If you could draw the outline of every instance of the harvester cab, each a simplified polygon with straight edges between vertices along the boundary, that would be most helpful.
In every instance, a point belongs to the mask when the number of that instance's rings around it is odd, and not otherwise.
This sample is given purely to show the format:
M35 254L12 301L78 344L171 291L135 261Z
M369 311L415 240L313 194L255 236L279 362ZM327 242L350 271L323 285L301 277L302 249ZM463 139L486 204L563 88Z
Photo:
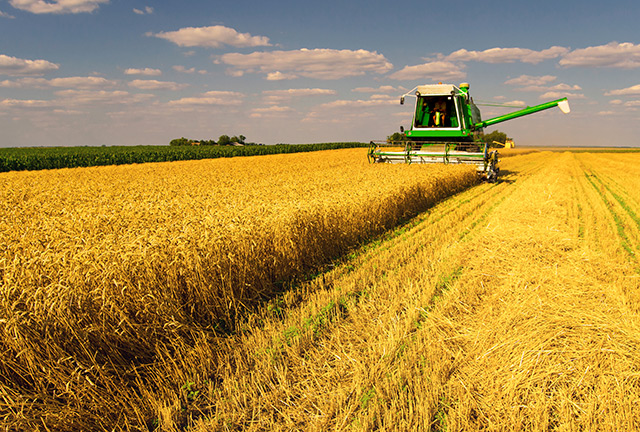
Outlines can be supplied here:
M568 100L564 98L519 110L511 113L483 121L479 110L469 93L469 83L464 83L459 86L438 83L430 85L420 85L401 96L400 103L404 105L405 97L416 97L416 103L411 125L406 132L401 128L404 133L402 141L394 142L371 142L368 154L369 161L373 163L383 162L396 163L460 163L476 165L479 174L489 181L495 181L499 172L498 163L498 154L496 150L489 151L487 144L481 141L479 136L483 128L508 120L551 108L557 106L565 113L570 112Z

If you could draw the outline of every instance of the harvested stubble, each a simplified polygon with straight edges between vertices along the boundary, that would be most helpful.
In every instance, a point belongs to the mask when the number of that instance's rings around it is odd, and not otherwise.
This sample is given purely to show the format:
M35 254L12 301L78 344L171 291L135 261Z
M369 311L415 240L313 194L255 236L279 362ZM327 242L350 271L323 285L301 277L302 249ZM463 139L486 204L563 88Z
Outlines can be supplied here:
M302 303L294 291L283 296L279 313L262 328L231 340L219 375L224 379L203 396L213 404L212 414L200 421L195 430L439 430L640 430L640 374L640 306L637 252L640 247L640 224L636 215L640 206L640 156L540 153L510 158L504 165L507 174L498 185L481 185L439 204L389 241L370 247L352 262L314 282Z
M307 274L361 242L426 209L438 201L477 182L474 170L468 167L369 166L361 148L302 154L34 172L0 174L0 270L1 314L0 414L7 429L98 430L132 430L165 425L180 426L200 406L192 403L197 393L190 384L196 375L199 383L216 381L216 333L221 329L234 329L237 316L278 291L282 282Z

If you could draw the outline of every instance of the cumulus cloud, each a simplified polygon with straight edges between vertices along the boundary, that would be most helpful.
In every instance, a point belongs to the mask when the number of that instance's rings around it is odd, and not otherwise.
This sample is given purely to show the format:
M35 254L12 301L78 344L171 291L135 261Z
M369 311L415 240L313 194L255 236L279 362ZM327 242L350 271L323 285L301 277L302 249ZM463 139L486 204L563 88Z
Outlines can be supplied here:
M196 70L195 66L191 68L187 68L181 65L176 65L171 67L176 71L181 73L192 74L197 72L197 73L201 74L205 74L208 72L205 70Z
M383 85L375 88L373 87L360 87L352 89L353 92L364 93L399 93L407 91L407 89L401 86L396 87L389 85Z
M195 73L196 71L195 67L193 67L188 69L185 67L181 65L175 65L171 67L178 72L190 74Z
M143 10L135 8L133 10L134 13L139 15L152 14L153 14L154 10L152 7L146 6Z
M277 75L281 78L291 79L301 77L320 79L338 79L346 77L363 75L368 72L385 73L393 67L382 54L365 50L303 49L288 51L256 52L250 54L230 53L220 56L217 61L231 66L228 72L233 75L248 73L262 73L272 80Z
M304 97L328 95L333 95L337 94L336 90L315 88L301 88L297 89L273 90L263 91L264 100L271 103L281 102L287 100L297 97Z
M36 110L39 109L50 109L55 108L68 113L77 112L73 108L101 105L129 105L142 102L154 97L153 95L145 94L133 94L123 91L87 90L70 89L68 90L60 90L55 92L56 98L51 100L31 100L9 99L0 100L0 107L11 109Z
M164 39L172 42L182 47L203 47L218 48L227 45L237 47L245 47L272 46L269 42L269 38L262 36L253 36L248 33L239 33L234 29L219 25L214 26L202 27L190 27L182 28L176 31L153 33L148 33L147 35Z
M313 108L305 117L302 121L304 122L319 123L317 122L327 123L342 124L351 122L355 119L366 117L374 117L387 107L398 105L398 100L395 96L383 95L374 95L370 99L360 100L337 100L330 102L321 104Z
M129 68L124 71L125 76L126 75L135 75L154 76L158 76L162 74L162 71L158 69L148 68L138 69L140 68Z
M444 81L448 80L461 79L466 77L466 73L461 70L465 65L458 65L448 61L433 61L420 65L406 66L402 69L390 75L389 78L399 80L431 79L435 81Z
M46 100L29 100L9 99L0 100L0 107L5 108L26 108L30 109L33 108L37 109L50 108L55 105L52 101Z
M176 100L170 101L166 104L170 106L187 106L191 107L196 106L209 106L213 105L224 106L229 106L238 105L242 102L241 99L245 96L242 93L230 91L210 91L196 96L183 98Z
M0 11L0 17L12 19L15 19L15 17L11 15L4 12Z
M180 84L175 82L152 80L133 80L127 84L131 87L144 90L180 90L188 87L188 84Z
M338 100L319 105L322 108L350 108L367 107L379 106L398 105L398 100L396 97L392 97L384 95L377 95L367 100Z
M109 2L109 0L54 0L50 1L40 0L9 0L9 3L15 8L37 14L45 14L50 13L57 14L94 12L101 4L105 4Z
M511 85L530 86L538 86L545 85L556 80L558 77L549 75L541 76L536 76L522 75L519 77L515 78L505 81L505 84Z
M70 106L104 104L125 104L125 105L137 103L153 98L155 96L148 94L132 94L126 91L118 90L113 91L97 90L77 90L61 90L54 93L59 97L58 101L61 105Z
M50 62L45 60L32 60L24 59L3 55L0 54L0 75L19 76L26 76L41 75L59 69L59 65Z
M539 99L543 100L550 99L559 99L565 97L572 99L586 99L586 95L578 93L573 93L561 91L549 91L544 93L539 96Z
M64 88L87 89L95 89L99 88L112 87L117 84L115 81L106 79L101 77L67 77L50 79L38 78L30 78L28 77L15 80L8 80L0 81L0 87L13 88Z
M550 84L558 78L550 75L540 76L521 75L520 77L514 78L506 81L505 84L512 85L516 85L520 86L517 90L523 91L538 92L543 94L539 95L541 99L552 98L570 97L574 99L584 99L585 95L573 92L582 90L581 86L574 84L567 84L563 83L555 84Z
M269 106L271 107L260 108L256 108L251 111L250 117L255 118L274 118L279 117L288 116L294 111L292 108L284 106Z
M536 85L526 86L518 89L524 91L541 92L554 91L572 91L583 90L579 85L573 85L561 83L551 86L546 86Z
M640 67L640 44L611 42L610 44L589 47L572 51L564 56L559 62L560 66L571 67L610 67L628 69Z
M523 48L493 48L482 51L469 51L465 49L461 49L446 56L445 60L452 61L476 61L488 63L512 63L518 61L525 63L536 64L546 60L559 57L567 53L569 49L564 47L554 46L547 49L539 51Z
M640 84L621 89L613 90L605 93L605 96L628 96L630 95L634 96L636 95L640 95Z
M292 73L283 73L279 71L274 72L267 73L266 79L269 81L275 81L295 79L299 77ZM236 76L240 76L244 75L244 71L230 71L229 75Z

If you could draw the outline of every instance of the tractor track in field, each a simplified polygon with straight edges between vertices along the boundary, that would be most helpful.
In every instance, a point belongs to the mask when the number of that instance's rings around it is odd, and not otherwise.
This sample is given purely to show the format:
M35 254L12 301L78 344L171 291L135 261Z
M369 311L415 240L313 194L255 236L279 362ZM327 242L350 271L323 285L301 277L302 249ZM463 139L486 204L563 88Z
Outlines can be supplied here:
M538 152L504 158L499 183L474 183L475 175L468 167L430 167L443 172L441 179L412 166L363 165L361 174L376 172L368 188L353 189L358 183L340 174L351 173L352 166L336 155L336 171L321 182L310 182L295 171L282 171L273 178L287 184L294 177L321 196L310 209L335 209L325 215L298 208L300 192L291 191L291 199L283 199L279 208L290 211L301 224L277 245L265 241L263 250L312 258L322 243L329 248L340 241L336 236L369 223L373 215L401 214L392 201L377 200L377 186L391 196L407 187L409 175L418 193L437 198L461 189L398 227L349 252L310 279L292 281L236 318L234 332L214 333L208 319L197 322L154 313L155 305L169 312L174 298L179 311L186 311L186 297L165 297L158 276L168 272L152 268L138 289L159 287L156 295L130 297L157 321L147 334L138 328L114 342L142 341L141 335L167 335L167 346L154 346L154 358L124 372L95 366L94 341L110 335L91 333L101 327L64 324L83 333L65 344L42 338L56 329L56 310L64 314L77 295L58 284L53 291L34 290L32 300L7 303L6 308L19 310L10 325L3 319L8 347L20 336L33 347L31 355L21 348L5 355L4 415L14 416L15 430L46 428L75 429L227 431L328 430L640 430L640 277L640 154L611 154ZM115 281L113 294L94 289L97 320L114 317L118 336L122 325L118 295L134 295ZM216 303L203 268L197 264L193 304L205 310ZM48 310L46 333L26 334L22 310L34 299L36 315ZM201 246L199 229L183 233L177 249L148 249L172 258ZM275 210L268 203L228 227L230 233L242 234L255 216ZM242 271L262 271L253 247L244 249ZM16 390L22 363L41 388ZM5 208L17 228L26 223L10 202ZM331 207L337 200L353 199L354 213ZM66 355L68 347L86 338L81 356ZM295 242L301 231L324 242ZM127 382L111 378L111 374L132 374ZM18 186L15 196L16 205L26 199ZM171 277L182 283L182 270ZM335 186L331 196L325 193L328 185ZM175 261L168 261L167 269L175 269ZM265 192L274 185L265 179ZM190 197L172 203L192 202Z
M640 421L633 407L640 402L640 362L635 354L640 347L639 290L637 272L625 266L628 251L620 246L618 226L612 212L637 228L624 204L633 201L624 188L591 173L591 165L570 154L537 153L510 158L504 163L506 173L499 184L480 184L442 202L399 229L385 240L371 243L335 269L317 278L297 293L279 299L283 312L274 317L265 316L261 328L230 341L221 362L220 385L216 390L210 416L197 425L196 430L548 430L571 424L580 429L633 429Z
M291 330L305 343L296 345L295 338L284 337L288 342L279 351L281 355L276 361L295 369L308 358L325 358L316 368L323 371L324 379L302 392L304 397L290 395L285 404L276 395L282 392L278 385L272 385L272 390L260 393L260 399L276 399L278 423L307 428L340 428L356 424L369 427L382 427L381 413L367 408L370 396L378 402L396 397L392 381L408 383L408 378L385 378L385 371L398 372L405 367L416 373L424 373L424 368L416 366L415 361L403 361L404 352L413 351L412 355L419 357L421 351L428 348L439 357L450 357L449 361L440 363L429 369L427 380L434 384L429 403L419 416L415 413L404 419L408 428L418 426L437 429L451 407L447 399L447 391L454 376L465 365L464 346L457 343L459 327L451 319L461 313L466 317L477 317L478 311L483 309L486 298L492 296L489 286L502 282L504 269L476 268L472 257L481 262L494 225L502 216L494 215L498 211L504 215L504 206L514 206L530 186L548 174L540 174L556 156L537 156L513 160L515 165L498 185L482 184L446 200L418 218L416 223L402 229L402 233L367 250L353 260L351 270L327 277L334 292L323 301L318 293L315 302L325 308L342 302L339 316L327 321L321 332L304 339L304 326L294 324L296 312L289 313L289 322L282 327ZM333 406L325 407L318 401L309 406L303 401L310 394L319 393L322 386L332 387ZM278 384L298 386L298 379L316 373L308 366L295 377L279 377ZM474 289L462 295L453 289L467 279L478 280L481 289ZM287 410L288 406L315 413L319 422L308 423L299 415ZM370 364L361 356L377 345L384 345L383 350L372 357L379 359ZM398 325L402 328L401 335L383 343L384 335L397 330ZM398 290L406 289L409 284L409 290L400 302ZM241 414L233 423L247 425ZM266 409L249 404L251 411ZM385 330L376 329L376 324L390 327ZM232 386L234 376L228 376ZM460 300L454 300L454 291Z

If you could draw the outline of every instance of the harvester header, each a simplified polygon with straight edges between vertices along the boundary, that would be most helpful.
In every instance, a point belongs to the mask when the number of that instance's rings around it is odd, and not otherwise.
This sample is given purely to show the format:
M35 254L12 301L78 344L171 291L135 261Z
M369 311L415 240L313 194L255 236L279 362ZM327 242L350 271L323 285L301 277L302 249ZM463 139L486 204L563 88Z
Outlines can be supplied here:
M420 85L401 96L400 103L404 105L405 97L416 97L415 108L410 128L406 132L400 127L405 137L402 142L391 143L371 142L368 157L370 162L443 163L467 163L476 165L480 174L490 181L495 181L499 170L497 166L498 158L497 151L489 152L485 143L480 141L480 134L485 127L558 106L565 114L570 111L567 97L526 108L486 120L482 120L480 111L470 95L468 82L458 85L438 83L438 84ZM384 150L384 146L398 147L400 145L404 146L404 151Z

